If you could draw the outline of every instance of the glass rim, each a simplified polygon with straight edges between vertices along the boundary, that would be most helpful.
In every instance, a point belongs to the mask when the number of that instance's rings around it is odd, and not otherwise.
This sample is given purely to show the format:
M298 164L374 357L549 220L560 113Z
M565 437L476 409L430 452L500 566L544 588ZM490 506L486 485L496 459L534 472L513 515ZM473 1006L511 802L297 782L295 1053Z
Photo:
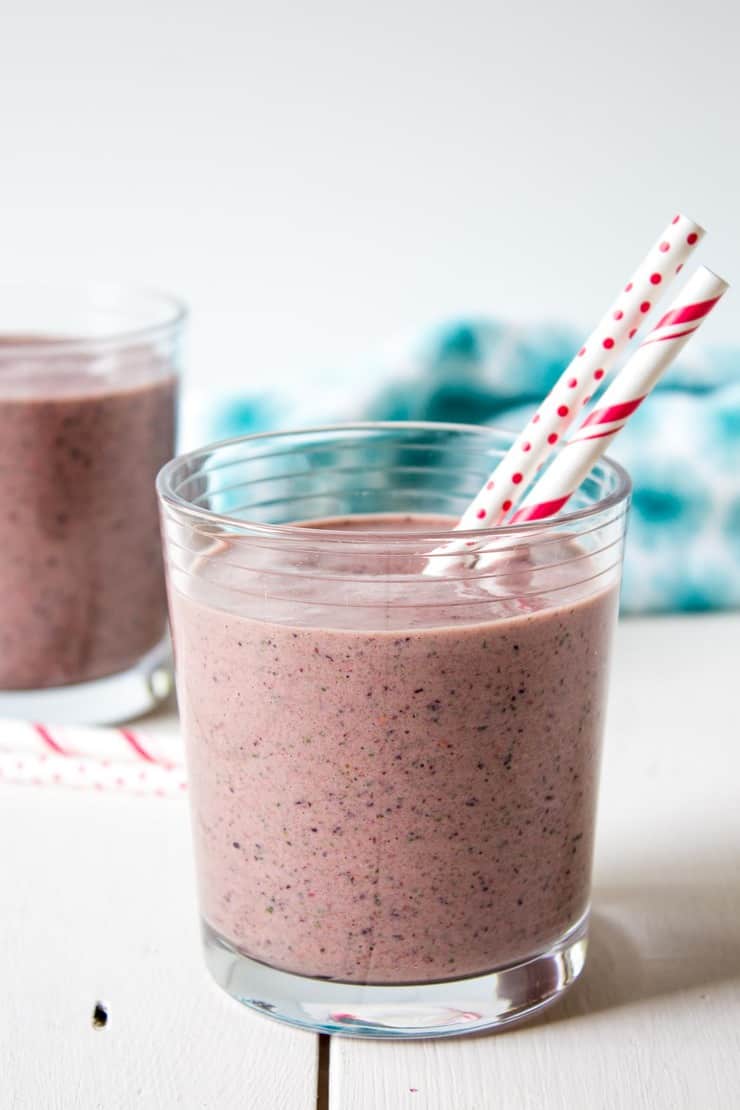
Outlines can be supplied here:
M159 288L110 280L93 280L68 283L60 280L0 281L0 295L12 291L28 294L29 298L42 293L56 293L63 297L78 296L81 305L87 304L92 312L111 310L117 299L123 306L130 300L159 307L159 318L150 323L86 334L82 331L57 335L52 332L47 337L41 332L22 335L14 341L14 332L0 327L0 358L10 355L43 353L47 356L59 353L68 353L77 349L135 345L140 342L154 339L180 328L189 318L189 308L183 299Z
M262 440L274 439L287 441L294 437L332 432L395 430L421 430L486 435L504 435L513 438L518 434L509 429L491 425L475 425L430 421L352 421L294 429L253 433L227 438L175 456L160 469L156 479L156 489L162 504L179 511L193 520L206 524L217 524L257 537L282 537L289 539L359 542L378 544L379 532L358 528L351 531L300 524L268 524L219 513L195 505L172 489L171 480L178 467L219 450ZM626 468L605 454L594 465L604 465L616 480L616 486L607 495L580 509L539 520L462 530L433 528L382 532L382 541L443 541L469 537L488 538L535 533L544 536L565 524L585 522L597 515L626 502L632 491L632 483Z

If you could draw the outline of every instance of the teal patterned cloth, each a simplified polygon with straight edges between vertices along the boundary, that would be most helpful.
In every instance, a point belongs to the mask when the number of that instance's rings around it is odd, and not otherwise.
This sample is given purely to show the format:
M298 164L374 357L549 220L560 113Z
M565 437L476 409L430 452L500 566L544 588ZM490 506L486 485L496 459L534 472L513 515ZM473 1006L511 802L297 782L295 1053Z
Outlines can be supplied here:
M706 610L740 606L740 349L704 348L695 339L665 377L649 401L630 420L610 451L629 471L635 484L623 588L624 611ZM351 370L314 375L310 381L287 381L280 387L247 387L238 394L222 394L217 401L186 393L185 423L191 446L232 435L353 419L419 419L492 424L519 430L569 361L581 341L574 331L547 326L520 328L490 320L468 320L440 327L417 343L405 343Z

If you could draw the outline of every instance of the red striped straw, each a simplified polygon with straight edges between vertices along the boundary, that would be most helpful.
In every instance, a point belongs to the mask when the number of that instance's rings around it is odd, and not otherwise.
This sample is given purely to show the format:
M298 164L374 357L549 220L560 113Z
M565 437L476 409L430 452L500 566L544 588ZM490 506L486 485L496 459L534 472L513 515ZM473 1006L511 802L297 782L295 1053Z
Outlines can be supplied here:
M661 294L665 292L705 233L703 228L681 213L672 220L558 380L524 430L504 456L456 525L456 530L473 530L495 526L503 522L597 388L626 345L635 335ZM428 562L425 574L443 574L451 564L440 555L475 547L475 541L455 541L438 550Z
M631 357L606 391L597 408L586 417L549 467L535 484L509 522L513 524L544 519L559 512L584 480L597 460L609 447L614 437L640 405L728 288L728 284L705 267L700 267L687 283L680 295Z

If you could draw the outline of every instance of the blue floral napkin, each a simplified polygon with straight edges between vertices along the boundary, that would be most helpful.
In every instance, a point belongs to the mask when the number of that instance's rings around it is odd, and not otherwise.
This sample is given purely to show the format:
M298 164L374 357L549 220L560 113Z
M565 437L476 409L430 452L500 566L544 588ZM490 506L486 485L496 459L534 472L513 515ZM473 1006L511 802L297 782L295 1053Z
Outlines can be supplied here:
M635 483L623 589L623 609L630 611L704 610L740 606L740 350L702 347L694 340L615 441L611 454L627 467ZM187 447L242 433L356 419L420 419L493 424L519 430L576 351L581 338L571 329L543 325L519 327L489 319L471 319L440 327L418 341L402 342L353 368L313 376L310 381L287 379L278 386L246 383L243 391L207 397L192 390L184 395Z

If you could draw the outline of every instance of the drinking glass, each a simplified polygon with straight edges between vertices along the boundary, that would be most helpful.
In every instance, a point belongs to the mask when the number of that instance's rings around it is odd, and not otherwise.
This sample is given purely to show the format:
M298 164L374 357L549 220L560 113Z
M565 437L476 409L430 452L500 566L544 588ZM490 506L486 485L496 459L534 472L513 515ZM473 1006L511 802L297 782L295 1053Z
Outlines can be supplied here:
M488 428L422 423L376 423L251 436L203 448L169 462L158 479L181 712L187 750L193 830L206 960L215 980L237 999L274 1017L317 1031L400 1038L451 1034L496 1027L533 1012L560 996L580 974L586 953L594 825L611 640L616 614L630 479L617 464L602 459L561 516L532 524L453 534L480 545L440 575L426 573L462 512L513 441L510 433Z
M154 483L158 470L174 453L177 377L185 309L171 296L107 285L72 288L40 285L5 287L0 298L0 515L5 523L0 554L0 715L73 723L103 723L121 720L148 710L171 690L165 590Z

